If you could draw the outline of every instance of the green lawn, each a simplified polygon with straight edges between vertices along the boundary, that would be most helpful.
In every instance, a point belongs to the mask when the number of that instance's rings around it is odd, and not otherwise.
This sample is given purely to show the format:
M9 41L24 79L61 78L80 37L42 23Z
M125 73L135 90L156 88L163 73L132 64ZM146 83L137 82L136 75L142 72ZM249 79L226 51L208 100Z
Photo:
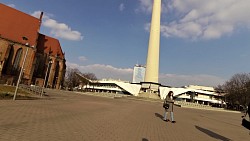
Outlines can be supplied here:
M0 99L9 99L13 98L13 96L15 92L16 87L12 86L4 85L0 85ZM27 98L28 98L32 95L31 94L19 88L18 90L17 97L18 98L22 98L22 99L26 97Z

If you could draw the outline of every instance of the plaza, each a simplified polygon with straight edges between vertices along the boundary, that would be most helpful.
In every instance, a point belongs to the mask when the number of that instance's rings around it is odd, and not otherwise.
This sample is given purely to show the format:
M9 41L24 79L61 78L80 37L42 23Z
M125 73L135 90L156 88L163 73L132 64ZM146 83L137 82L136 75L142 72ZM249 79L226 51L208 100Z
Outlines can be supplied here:
M46 90L48 96L38 100L0 100L0 141L55 141L107 141L171 141L213 141L220 140L227 141L231 140L236 141L248 141L250 138L249 131L241 126L241 119L242 113L214 111L179 107L175 106L174 112L177 123L173 124L162 120L163 109L161 102L135 100L127 98L121 98L117 99L104 97L95 96L72 92L56 90Z

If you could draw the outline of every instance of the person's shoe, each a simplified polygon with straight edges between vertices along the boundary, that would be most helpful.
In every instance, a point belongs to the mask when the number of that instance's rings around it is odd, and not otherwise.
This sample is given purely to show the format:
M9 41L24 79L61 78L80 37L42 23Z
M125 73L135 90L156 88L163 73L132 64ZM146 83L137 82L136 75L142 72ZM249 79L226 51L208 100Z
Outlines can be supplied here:
M166 122L170 121L168 119L164 120L166 119L162 119Z
M172 123L176 123L176 121L172 121Z

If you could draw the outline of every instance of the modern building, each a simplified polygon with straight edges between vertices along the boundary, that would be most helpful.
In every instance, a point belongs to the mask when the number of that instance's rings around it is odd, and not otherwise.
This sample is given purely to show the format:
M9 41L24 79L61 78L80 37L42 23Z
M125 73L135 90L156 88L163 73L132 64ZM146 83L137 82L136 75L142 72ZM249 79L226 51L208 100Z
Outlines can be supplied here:
M139 84L132 84L128 82L121 81L115 80L106 80L104 79L102 80L91 82L89 84L82 87L83 90L86 91L100 93L111 93L120 94L131 95L138 96L139 90L140 92L141 85Z
M146 70L145 66L136 64L134 67L133 74L133 79L132 83L137 83L144 82L145 72L145 68Z
M29 85L33 84L34 85L43 86L46 75L47 78L46 86L53 88L59 88L63 84L66 67L65 55L62 51L60 44L60 42L56 39L40 33L40 28L41 26L43 13L42 12L39 19L32 16L0 3L0 83L12 85L16 85L21 69L23 70L22 78L21 83Z
M158 95L162 101L166 97L169 92L169 91L173 91L175 101L180 102L185 102L196 103L206 105L221 105L225 104L224 95L226 94L217 91L212 87L200 86L196 85L192 85L180 87L173 87L161 85L159 87L159 95ZM133 83L117 80L106 80L106 79L95 81L90 80L84 77L85 76L78 75L82 80L83 81L87 82L87 85L84 85L79 88L83 91L99 93L105 93L122 94L134 96L140 96L141 88L142 83ZM152 83L148 83L150 88ZM154 95L153 93L149 95Z
M161 99L164 99L167 95L169 91L173 91L175 100L181 102L188 102L201 104L206 105L221 105L225 104L225 100L224 97L225 93L222 93L217 91L212 87L203 86L193 85L187 85L189 86L184 86L180 88L166 87L160 87L160 93Z

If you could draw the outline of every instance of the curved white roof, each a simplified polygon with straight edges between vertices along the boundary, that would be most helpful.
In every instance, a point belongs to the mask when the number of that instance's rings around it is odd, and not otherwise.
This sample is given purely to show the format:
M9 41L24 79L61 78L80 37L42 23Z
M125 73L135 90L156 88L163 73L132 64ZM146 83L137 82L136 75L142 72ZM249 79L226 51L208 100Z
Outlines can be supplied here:
M126 91L135 96L137 96L139 93L141 86L140 84L133 84L126 82L120 81L116 81L112 80L110 81L99 81L99 83L106 83L115 84Z
M199 93L210 95L218 95L218 93L210 91L201 90L189 88L175 88L163 87L158 88L160 89L160 93L161 99L164 99L168 93L169 91L173 91L174 95L174 96L182 94L190 91L194 92Z

